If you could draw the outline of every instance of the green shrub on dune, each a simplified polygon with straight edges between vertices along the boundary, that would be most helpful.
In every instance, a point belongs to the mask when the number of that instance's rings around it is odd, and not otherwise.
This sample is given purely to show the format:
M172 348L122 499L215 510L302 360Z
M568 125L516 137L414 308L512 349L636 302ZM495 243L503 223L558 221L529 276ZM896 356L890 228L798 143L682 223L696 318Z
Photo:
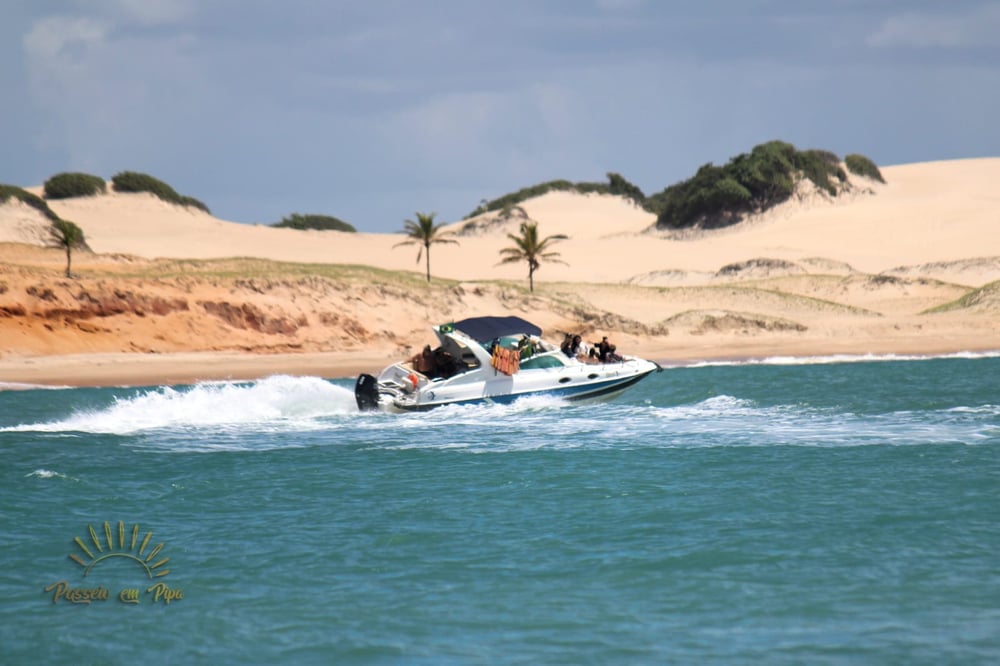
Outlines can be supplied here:
M49 207L45 200L38 196L20 187L6 184L0 184L0 204L6 203L9 199L17 199L41 212L45 217L54 222L60 219Z
M113 188L119 192L145 192L150 193L167 202L178 205L194 207L209 213L211 212L206 205L192 197L180 195L168 184L145 173L127 171L123 171L112 177Z
M212 214L207 205L192 196L181 195L180 200L181 205L196 208L208 214Z
M739 222L745 215L765 211L789 199L795 191L797 184L805 178L830 196L837 196L847 183L848 178L835 154L822 150L799 151L791 143L772 141L754 147L751 152L738 155L722 166L706 164L690 179L677 183L646 199L646 209L658 215L656 227L673 229L690 228L718 228ZM860 173L851 167L854 156L848 156L847 167L854 173ZM870 167L864 168L879 172L869 160Z
M811 182L831 196L838 196L838 185L843 184L847 179L847 175L841 167L839 158L831 152L822 150L807 150L796 152L793 164ZM831 177L837 180L836 185L831 181Z
M484 201L474 210L462 219L468 219L487 212L497 212L514 207L526 200L554 191L568 191L574 189L574 184L566 180L552 180L524 188L489 201Z
M44 199L19 187L0 183L0 206L11 199L19 200L39 211L52 223L49 229L49 240L52 246L63 248L66 254L66 264L65 275L71 278L71 254L74 249L89 250L83 230L73 222L60 218L48 205Z
M642 206L645 202L645 196L641 189L629 181L619 174L614 172L607 173L609 180L608 190L610 194L621 196L632 201L638 205Z
M113 176L112 181L114 189L119 192L146 192L151 193L162 199L174 202L179 202L180 196L170 185L154 177L144 173L128 171L123 171Z
M332 216L313 214L302 214L294 213L289 216L284 217L281 221L270 226L278 228L289 228L303 230L311 229L316 230L331 230L347 232L356 232L355 227L337 218Z
M619 174L611 172L607 174L609 182L580 182L574 183L567 180L552 180L518 190L490 201L483 201L480 206L462 219L467 219L489 212L498 212L512 209L525 201L555 191L571 191L585 194L592 193L617 195L631 200L639 205L643 205L645 197L640 189Z
M608 173L608 183L574 183L564 180L555 180L524 188L490 201L485 201L463 219L494 211L500 213L518 208L526 200L554 191L599 192L623 197L656 215L658 228L716 228L738 223L748 214L765 211L789 199L800 182L807 180L829 196L835 197L851 185L837 155L829 151L816 149L800 150L790 143L776 140L757 145L750 152L737 155L724 165L705 164L690 178L670 186L658 193L648 196L618 173ZM852 173L884 182L878 168L867 157L851 154L844 159L847 169Z
M46 199L61 199L92 196L106 192L106 183L102 177L80 172L63 172L50 177L44 184L44 195Z
M851 173L872 179L882 183L886 183L880 171L873 161L863 155L857 154L850 154L845 157L845 164Z

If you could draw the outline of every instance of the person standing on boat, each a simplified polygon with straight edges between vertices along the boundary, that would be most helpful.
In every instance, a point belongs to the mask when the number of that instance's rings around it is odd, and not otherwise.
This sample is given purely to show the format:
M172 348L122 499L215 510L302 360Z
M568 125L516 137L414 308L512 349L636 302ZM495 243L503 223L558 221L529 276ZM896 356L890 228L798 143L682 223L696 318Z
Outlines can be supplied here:
M614 346L609 341L608 336L603 336L602 341L594 344L590 351L590 356L596 358L603 363L607 362L608 356L612 351Z

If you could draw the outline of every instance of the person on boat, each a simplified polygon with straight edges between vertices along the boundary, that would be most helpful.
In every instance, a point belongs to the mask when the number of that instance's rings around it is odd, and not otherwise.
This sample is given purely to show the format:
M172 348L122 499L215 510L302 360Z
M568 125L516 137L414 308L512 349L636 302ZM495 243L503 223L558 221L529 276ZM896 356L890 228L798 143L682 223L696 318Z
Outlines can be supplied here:
M613 346L609 341L607 336L603 336L601 342L597 343L593 343L593 346L590 351L590 356L597 359L602 363L607 362L607 358Z
M533 340L524 334L518 342L518 350L521 359L526 359L531 357L535 352L535 345Z
M560 346L561 351L567 356L572 357L576 355L572 350L572 346L574 338L571 334L565 332L564 338Z
M611 344L603 362L607 363L612 362L620 362L624 360L624 358L616 352L616 346L613 344Z
M457 365L455 360L451 353L447 352L443 347L439 347L434 351L432 356L435 372L443 378L447 379L455 374L457 370Z
M414 356L411 360L412 365L415 370L429 377L434 376L436 368L435 357L430 345L426 345L421 353Z
M582 336L576 334L570 337L567 333L568 343L564 343L565 345L563 349L564 354L569 357L572 358L578 357L583 352L582 347Z

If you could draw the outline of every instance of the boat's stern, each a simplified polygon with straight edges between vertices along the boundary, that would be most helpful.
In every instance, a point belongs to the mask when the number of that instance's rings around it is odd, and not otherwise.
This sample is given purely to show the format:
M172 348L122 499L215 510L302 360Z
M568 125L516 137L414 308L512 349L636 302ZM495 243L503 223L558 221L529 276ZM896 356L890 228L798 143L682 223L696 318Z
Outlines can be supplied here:
M360 374L355 385L355 398L360 411L382 411L387 412L406 411L409 406L417 402L420 386L426 384L427 380L408 367L401 364L394 364L383 370L378 377L368 374Z
M355 396L359 411L375 411L379 409L379 398L378 381L373 375L367 374L360 374L356 382L355 389Z

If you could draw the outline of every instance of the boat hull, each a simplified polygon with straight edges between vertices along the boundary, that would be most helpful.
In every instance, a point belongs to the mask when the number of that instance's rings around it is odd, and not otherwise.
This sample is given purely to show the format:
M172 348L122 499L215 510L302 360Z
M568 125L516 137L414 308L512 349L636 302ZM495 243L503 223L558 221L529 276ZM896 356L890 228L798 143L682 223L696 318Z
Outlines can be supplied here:
M644 373L626 379L613 382L608 382L589 390L583 391L575 391L551 388L473 398L420 404L408 404L404 403L380 406L383 410L401 413L424 411L447 405L504 404L509 404L519 399L531 396L551 396L571 402L595 402L613 399L654 371L650 370Z
M430 383L413 392L402 391L395 385L380 385L376 406L381 411L399 413L426 411L447 405L508 404L525 397L547 395L571 402L594 402L612 399L660 368L655 362L631 360L621 363L583 366L571 372L561 371L524 371L517 377L507 377L498 372L496 377L485 380L457 382L453 385Z

